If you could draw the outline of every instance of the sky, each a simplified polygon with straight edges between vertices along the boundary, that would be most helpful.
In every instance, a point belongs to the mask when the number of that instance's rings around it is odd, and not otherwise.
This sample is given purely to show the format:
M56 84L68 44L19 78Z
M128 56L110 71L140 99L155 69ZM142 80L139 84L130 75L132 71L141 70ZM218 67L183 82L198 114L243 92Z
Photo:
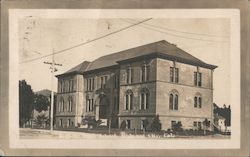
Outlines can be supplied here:
M55 61L62 65L55 74L60 74L64 72L86 60L91 62L101 56L113 53L138 46L161 40L165 40L176 45L187 52L209 64L217 65L218 67L214 72L214 102L220 106L224 104L230 104L230 20L225 18L154 18L144 23L134 26L96 41L83 45L55 55ZM61 19L50 18L50 19L35 17L27 17L19 20L18 36L19 38L19 80L25 79L35 92L44 89L51 89L51 77L50 66L42 62L47 61L51 61L51 56L28 62L28 60L40 57L52 53L53 49L56 52L85 42L118 30L146 19L123 19L119 18L93 19L79 18ZM57 87L57 80L54 76L53 81L54 85L53 90L56 91Z

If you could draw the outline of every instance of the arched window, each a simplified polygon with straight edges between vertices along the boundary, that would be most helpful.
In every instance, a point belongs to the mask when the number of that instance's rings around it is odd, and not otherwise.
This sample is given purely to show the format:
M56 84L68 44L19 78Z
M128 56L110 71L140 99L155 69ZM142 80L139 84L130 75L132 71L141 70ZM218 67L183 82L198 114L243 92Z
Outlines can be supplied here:
M179 100L178 92L176 90L174 90L170 92L169 97L169 109L172 110L178 110L179 102L178 98Z
M61 98L58 105L58 110L59 112L63 112L64 110L64 100L65 99Z
M149 90L147 88L143 88L141 91L140 100L140 108L141 110L148 109L149 109Z
M72 103L73 101L71 97L68 99L68 112L72 112Z
M62 100L61 103L61 112L64 112L64 100Z
M202 97L200 93L196 93L196 94L194 98L194 108L202 108Z
M126 93L125 98L125 110L132 110L133 108L133 94L132 90L128 90Z

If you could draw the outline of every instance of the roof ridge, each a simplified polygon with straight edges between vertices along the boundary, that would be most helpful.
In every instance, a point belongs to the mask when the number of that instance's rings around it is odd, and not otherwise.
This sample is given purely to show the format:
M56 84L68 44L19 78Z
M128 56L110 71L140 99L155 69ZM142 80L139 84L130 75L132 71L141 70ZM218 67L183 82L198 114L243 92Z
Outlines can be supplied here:
M164 41L167 42L166 40L161 40L151 43L146 44L137 46L132 48L129 48L124 50L118 51L114 53L108 54L100 57L94 60L93 62L98 59L101 58L113 55L123 52L125 53L126 51L138 48L143 47L146 45L148 46L153 45L157 43L164 42Z

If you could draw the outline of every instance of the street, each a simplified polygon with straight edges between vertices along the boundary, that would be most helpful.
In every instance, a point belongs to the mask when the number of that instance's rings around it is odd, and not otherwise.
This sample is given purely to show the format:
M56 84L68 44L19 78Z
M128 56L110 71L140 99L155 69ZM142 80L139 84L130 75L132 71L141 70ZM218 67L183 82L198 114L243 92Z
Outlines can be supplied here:
M63 131L53 130L51 133L50 130L35 129L27 128L20 128L20 138L23 139L98 139L100 138L109 139L111 138L116 139L118 138L123 139L168 139L166 138L161 138L156 136L146 137L142 135L126 135L124 134L123 136L111 135L105 135L90 133L83 132ZM182 138L189 139L187 138L194 139L228 139L231 137L229 136L228 136L216 134L217 135L199 136L182 136L168 137L169 139L172 138Z

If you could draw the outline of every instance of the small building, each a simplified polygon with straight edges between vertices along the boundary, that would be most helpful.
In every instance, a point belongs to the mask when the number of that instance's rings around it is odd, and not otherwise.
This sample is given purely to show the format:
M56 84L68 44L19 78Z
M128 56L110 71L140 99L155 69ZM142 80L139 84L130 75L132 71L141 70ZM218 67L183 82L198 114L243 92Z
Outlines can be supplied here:
M111 127L118 128L123 121L125 121L128 129L144 129L146 123L150 124L155 116L159 115L160 121L164 130L170 129L176 123L181 122L183 128L188 129L193 129L202 127L202 123L206 118L213 123L213 71L217 66L208 64L193 56L179 48L175 45L163 40L100 57L91 62L85 61L66 72L57 76L58 80L58 87L56 117L56 127L74 127L79 126L84 118L91 117L96 120L103 119L109 120Z

